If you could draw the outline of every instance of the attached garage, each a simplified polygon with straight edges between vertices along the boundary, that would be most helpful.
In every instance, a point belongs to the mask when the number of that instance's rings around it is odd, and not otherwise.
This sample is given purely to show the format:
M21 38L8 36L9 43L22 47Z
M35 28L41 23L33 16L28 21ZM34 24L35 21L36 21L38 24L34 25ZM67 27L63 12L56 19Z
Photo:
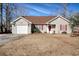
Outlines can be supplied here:
M26 26L17 26L17 34L28 34L28 25Z
M16 21L13 21L12 24L12 33L15 34L30 34L31 32L31 22L21 17L20 16L17 20L16 18Z

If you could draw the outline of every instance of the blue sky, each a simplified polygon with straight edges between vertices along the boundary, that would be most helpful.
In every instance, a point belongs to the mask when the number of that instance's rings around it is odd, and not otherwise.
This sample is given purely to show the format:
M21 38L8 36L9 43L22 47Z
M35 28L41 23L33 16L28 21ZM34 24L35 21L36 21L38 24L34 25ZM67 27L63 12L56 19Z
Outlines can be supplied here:
M15 3L16 8L14 12L12 12L13 18L11 19L15 19L19 16L55 16L59 15L63 12L63 8L62 4L58 3ZM69 3L67 7L68 11L68 15L73 13L74 12L79 12L79 4L77 3L70 3L70 5ZM3 13L5 17L5 12L3 12ZM14 16L17 15L17 17ZM6 18L4 17L3 17L4 19ZM4 5L5 5L5 4L4 3ZM10 4L10 6L11 6L11 5Z
M22 15L35 16L45 16L58 15L61 13L62 13L63 9L62 6L63 8L62 4L58 3L60 4L56 3L48 3L50 4L46 3L18 3L20 4L16 4L18 8L18 12L17 10L18 15ZM79 12L79 4L73 3L72 4L68 4L68 8L67 6L69 12ZM21 12L21 13L20 14L20 12Z

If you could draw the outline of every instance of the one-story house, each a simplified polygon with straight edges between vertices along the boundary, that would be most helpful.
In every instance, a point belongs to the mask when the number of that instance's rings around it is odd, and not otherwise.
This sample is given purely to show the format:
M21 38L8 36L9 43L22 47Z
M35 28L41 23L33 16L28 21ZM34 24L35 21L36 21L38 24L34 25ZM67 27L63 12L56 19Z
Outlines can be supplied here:
M12 22L12 33L15 34L31 34L34 29L36 28L37 29L42 33L49 33L53 34L54 33L58 34L65 33L71 33L72 29L71 31L70 23L71 22L67 19L61 16L22 16L18 18Z

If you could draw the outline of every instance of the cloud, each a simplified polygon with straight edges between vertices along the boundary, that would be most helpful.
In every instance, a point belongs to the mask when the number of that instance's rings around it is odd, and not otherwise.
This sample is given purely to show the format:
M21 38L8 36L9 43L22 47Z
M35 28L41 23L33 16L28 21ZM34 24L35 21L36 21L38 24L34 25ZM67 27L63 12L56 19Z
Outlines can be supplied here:
M30 8L31 9L42 13L49 14L51 12L49 10L45 8L47 6L42 6L44 7L40 6L35 5L37 6L33 5L35 6L31 5L33 6L29 5L26 5L26 8Z

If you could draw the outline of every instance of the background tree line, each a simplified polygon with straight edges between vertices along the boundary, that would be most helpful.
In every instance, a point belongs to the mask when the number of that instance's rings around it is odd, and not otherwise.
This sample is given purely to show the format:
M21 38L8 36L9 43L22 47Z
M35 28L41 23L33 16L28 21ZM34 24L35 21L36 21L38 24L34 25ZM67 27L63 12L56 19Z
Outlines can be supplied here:
M68 10L68 6L70 4L64 3L62 5L63 6L63 12L62 15L63 17L68 18L70 20L70 25L72 29L72 31L74 30L74 27L78 26L79 27L79 11L72 11L72 10L70 11ZM69 15L68 14L69 14ZM67 15L68 15L68 16Z
M14 12L16 8L15 4L11 4L7 3L3 4L4 3L0 3L0 33L10 33L11 31L11 23L13 15L16 15L14 14L12 13ZM4 14L6 15L3 15Z
M10 16L11 11L9 7L9 5L10 4L6 3L4 8L3 6L4 5L0 3L0 17L1 17L0 21L1 19L0 24L0 31L1 33L6 32L6 33L10 32L10 27L11 15ZM6 19L4 23L3 20L4 22L3 16L3 12L4 14L3 8L5 11L5 15L6 13L5 19Z

